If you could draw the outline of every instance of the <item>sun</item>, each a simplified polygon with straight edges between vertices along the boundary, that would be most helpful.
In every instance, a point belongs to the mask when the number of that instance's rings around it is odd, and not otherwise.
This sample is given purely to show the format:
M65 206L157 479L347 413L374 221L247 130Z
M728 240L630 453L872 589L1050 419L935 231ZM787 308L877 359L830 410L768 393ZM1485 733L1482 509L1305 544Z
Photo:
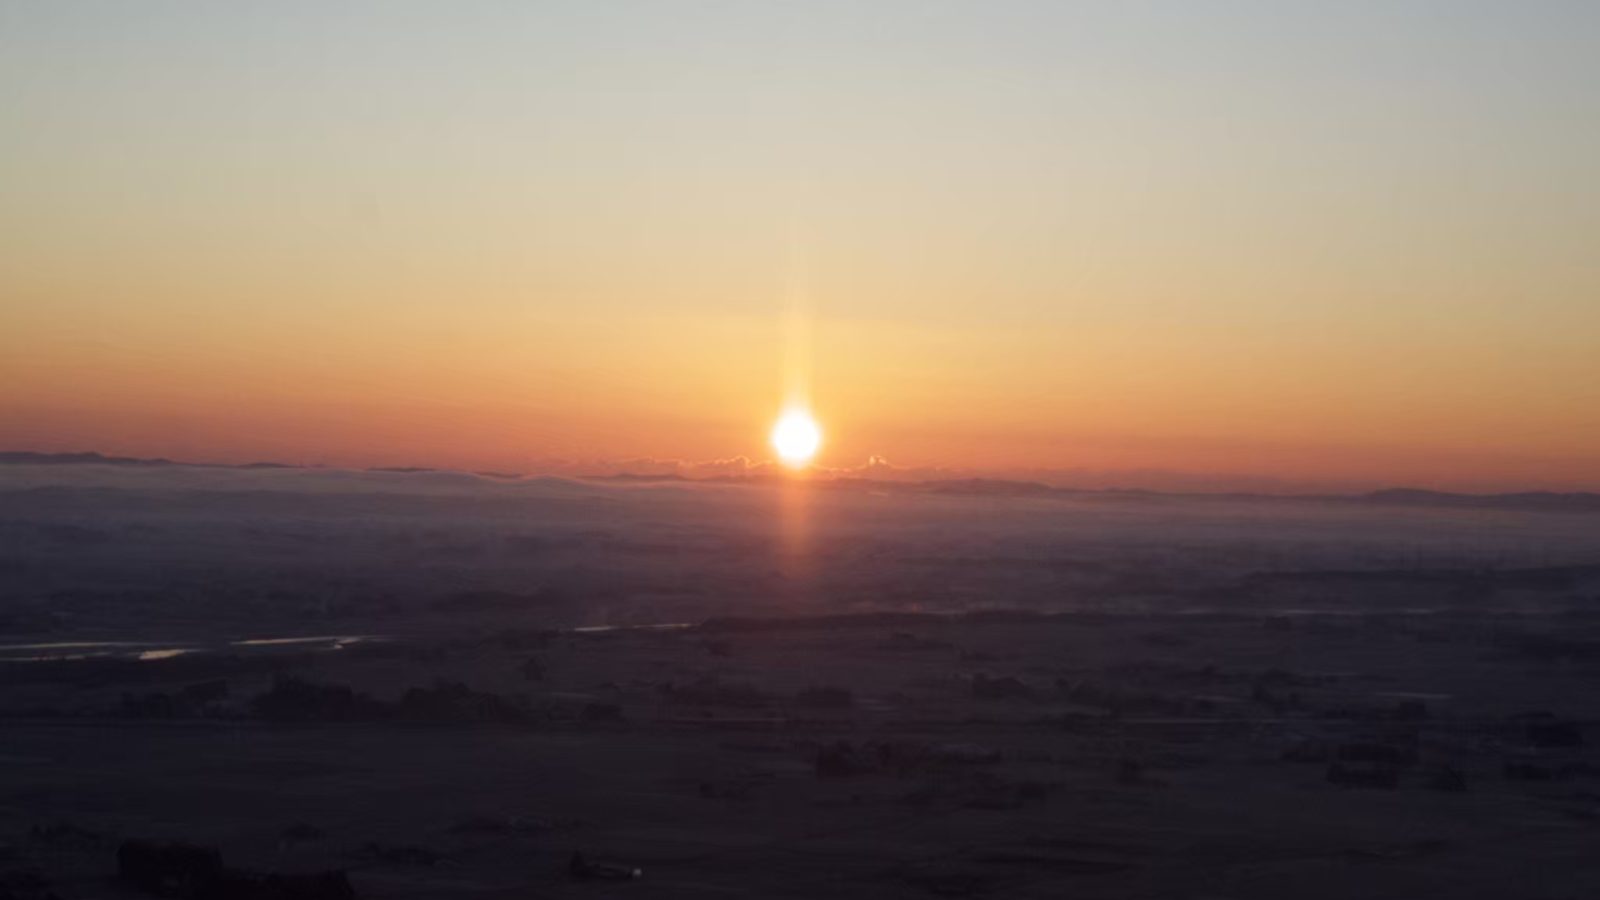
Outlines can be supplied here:
M784 464L793 468L803 467L814 457L822 442L821 430L814 418L804 409L792 409L785 412L774 425L770 437L771 444Z

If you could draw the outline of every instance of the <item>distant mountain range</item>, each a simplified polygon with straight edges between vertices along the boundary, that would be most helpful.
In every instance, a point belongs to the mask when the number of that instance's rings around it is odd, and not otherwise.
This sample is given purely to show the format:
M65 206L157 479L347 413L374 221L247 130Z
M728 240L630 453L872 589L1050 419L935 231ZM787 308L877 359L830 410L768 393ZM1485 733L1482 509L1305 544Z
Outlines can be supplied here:
M1362 495L1362 499L1373 503L1412 506L1435 506L1473 508L1498 508L1585 512L1600 511L1600 494L1589 492L1524 492L1489 494L1471 494L1443 492L1419 489L1396 488L1377 491Z
M1125 501L1181 499L1283 502L1308 501L1401 507L1600 513L1600 493L1536 491L1486 494L1460 493L1411 488L1394 488L1354 494L1276 494L1241 492L1177 492L1134 489L1061 487L1035 481L982 478L940 479L913 481L883 480L851 476L817 480L814 484L831 489L899 493L999 497L1068 497ZM250 469L284 469L315 468L270 462L239 464L190 463L167 459L109 456L95 452L47 453L24 451L0 451L0 465L89 465ZM589 481L636 484L751 484L771 481L773 476L691 479L679 474L620 474L584 478ZM497 472L461 473L426 467L374 467L366 471L396 474L471 474L494 479L519 479L521 475Z
M139 458L106 456L96 452L58 453L46 453L23 451L0 451L0 464L60 465L89 464L141 466L168 466L181 464L162 458Z

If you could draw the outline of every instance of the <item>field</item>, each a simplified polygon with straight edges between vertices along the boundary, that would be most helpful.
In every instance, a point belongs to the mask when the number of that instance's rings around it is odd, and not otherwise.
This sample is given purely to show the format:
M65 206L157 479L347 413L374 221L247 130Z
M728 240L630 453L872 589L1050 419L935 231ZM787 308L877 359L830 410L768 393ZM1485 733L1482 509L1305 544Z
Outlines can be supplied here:
M1600 894L1600 732L1600 616L1591 519L1580 514L1357 507L1326 502L912 496L819 490L799 514L781 488L555 484L434 489L382 478L377 489L220 490L140 475L147 483L13 484L4 513L7 636L0 650L0 851L16 898L138 896L115 879L118 842L135 837L216 846L229 865L260 872L344 871L360 897L716 896L865 897L1585 897Z

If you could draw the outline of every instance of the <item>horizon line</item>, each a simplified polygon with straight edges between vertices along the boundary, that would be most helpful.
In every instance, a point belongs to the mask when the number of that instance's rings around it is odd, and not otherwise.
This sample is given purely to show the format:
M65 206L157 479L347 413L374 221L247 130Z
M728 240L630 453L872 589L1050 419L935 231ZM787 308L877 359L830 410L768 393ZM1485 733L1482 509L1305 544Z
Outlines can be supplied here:
M1600 491L1538 489L1487 491L1444 490L1394 483L1387 486L1343 491L1271 491L1240 489L1184 490L1130 486L1082 486L987 474L948 471L932 477L917 477L914 473L939 470L892 467L876 456L863 466L852 468L809 467L805 472L811 484L844 486L859 485L884 490L1017 497L1072 494L1313 501L1367 500L1420 503L1458 501L1564 501L1582 509L1600 511ZM604 472L504 472L433 466L349 466L321 463L290 463L268 460L238 463L111 455L96 451L0 450L0 465L164 467L248 470L279 469L389 474L454 474L505 482L550 479L581 482L710 484L714 485L767 485L796 480L771 461L750 462L745 456L732 458L748 464L741 474L690 476L679 471L663 472L610 471ZM901 472L901 477L875 478L868 473L875 468ZM1262 476L1219 476L1248 480ZM1166 475L1195 475L1199 473L1170 472Z

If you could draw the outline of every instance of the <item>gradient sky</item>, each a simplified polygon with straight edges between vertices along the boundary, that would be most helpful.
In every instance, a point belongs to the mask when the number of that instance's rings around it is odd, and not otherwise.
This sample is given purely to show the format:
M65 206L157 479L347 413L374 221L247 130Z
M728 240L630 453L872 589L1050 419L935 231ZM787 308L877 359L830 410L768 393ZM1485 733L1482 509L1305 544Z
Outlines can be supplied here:
M765 432L783 398L790 305L808 310L810 395L828 434L823 463L850 467L876 453L902 465L995 471L1154 469L1278 477L1297 483L1600 488L1600 4L1588 2L1257 2L91 3L0 1L0 447L353 465L438 465L528 472L557 460L766 458Z

